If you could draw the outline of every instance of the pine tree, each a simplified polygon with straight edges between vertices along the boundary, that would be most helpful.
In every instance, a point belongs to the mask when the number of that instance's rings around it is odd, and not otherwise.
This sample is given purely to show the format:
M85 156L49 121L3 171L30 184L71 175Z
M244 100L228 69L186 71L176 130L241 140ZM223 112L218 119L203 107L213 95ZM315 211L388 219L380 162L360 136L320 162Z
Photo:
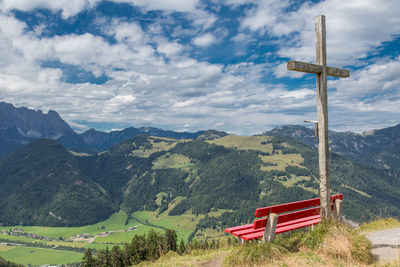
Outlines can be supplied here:
M96 263L96 267L109 267L111 264L111 256L107 246L106 250L99 250L96 257L97 258Z
M130 266L132 263L130 249L130 247L128 243L125 243L123 253L123 260L124 266Z
M210 246L211 249L216 249L217 248L216 243L217 242L213 239Z
M204 250L208 250L209 249L209 245L207 239L205 239L203 244L203 248Z
M173 230L168 229L165 234L165 242L166 250L169 251L177 251L177 236L175 231Z
M123 259L122 252L119 246L117 245L111 249L111 266L114 267L123 267Z
M146 239L147 255L147 259L150 260L154 260L158 259L161 255L161 251L163 250L162 245L164 243L163 241L163 237L153 230L151 230L148 232L147 241Z
M130 246L130 252L131 260L132 264L137 264L141 262L142 261L146 260L147 254L146 239L145 235L135 235L132 239Z
M94 259L91 251L89 247L87 250L86 248L82 261L82 265L85 267L94 267L95 265L95 259Z
M186 253L186 249L185 244L183 238L182 238L180 242L179 248L178 251L179 255L182 255Z

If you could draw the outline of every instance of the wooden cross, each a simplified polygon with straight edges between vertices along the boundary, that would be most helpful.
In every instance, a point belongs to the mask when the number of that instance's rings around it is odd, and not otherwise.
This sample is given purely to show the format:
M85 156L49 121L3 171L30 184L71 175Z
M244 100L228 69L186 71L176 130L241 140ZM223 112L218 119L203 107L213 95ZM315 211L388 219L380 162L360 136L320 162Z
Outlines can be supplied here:
M327 94L327 76L346 78L350 76L350 72L347 70L329 67L327 67L326 58L326 33L325 16L321 15L315 18L316 44L316 58L317 64L313 64L295 61L288 61L287 66L288 70L298 71L316 74L317 86L317 100L318 122L318 133L319 141L318 145L319 159L319 174L320 178L321 218L326 219L330 219L330 209L329 205L330 189L329 166L329 151L328 128L328 117Z

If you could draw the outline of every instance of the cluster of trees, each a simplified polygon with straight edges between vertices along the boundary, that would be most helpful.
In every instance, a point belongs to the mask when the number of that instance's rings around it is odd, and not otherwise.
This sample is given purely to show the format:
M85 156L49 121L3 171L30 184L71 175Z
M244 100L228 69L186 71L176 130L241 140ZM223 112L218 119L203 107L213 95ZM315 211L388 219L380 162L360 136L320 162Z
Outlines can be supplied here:
M152 230L150 230L147 235L135 235L130 244L125 244L122 250L119 246L114 246L110 251L108 248L105 250L99 250L95 256L90 249L86 250L81 264L86 267L102 266L106 267L111 266L130 266L134 264L137 264L143 261L148 260L154 261L169 251L174 251L183 254L186 250L186 249L183 239L178 247L177 243L177 236L175 231L171 230L167 230L164 235Z
M188 253L194 250L202 250L217 249L221 246L219 240L207 240L205 237L203 240L193 239L187 244L182 239L178 245L176 232L173 230L168 230L163 234L150 230L147 235L135 235L130 244L125 244L122 249L118 246L114 246L110 251L108 247L104 250L99 250L95 256L91 249L86 249L82 262L82 266L87 267L106 267L113 266L118 267L135 265L143 261L154 261L156 260L170 251L173 251L181 255ZM237 239L228 236L227 243L228 246L237 244Z

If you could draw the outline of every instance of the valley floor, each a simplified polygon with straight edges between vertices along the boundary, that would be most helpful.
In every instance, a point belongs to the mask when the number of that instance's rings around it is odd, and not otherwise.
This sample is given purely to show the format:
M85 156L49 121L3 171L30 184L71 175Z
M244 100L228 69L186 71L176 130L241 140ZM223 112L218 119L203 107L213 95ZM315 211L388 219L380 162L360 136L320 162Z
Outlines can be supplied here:
M124 212L114 213L108 220L92 225L77 227L51 227L29 226L6 226L0 227L0 256L10 261L23 264L32 264L36 265L49 264L65 264L69 263L80 262L83 256L84 250L88 248L93 249L110 249L115 245L123 246L124 243L130 243L134 235L141 235L146 233L151 229L160 232L164 232L164 229L175 229L179 240L183 239L188 240L189 235L194 231L196 223L203 217L201 215L197 216L190 214L185 214L178 216L168 216L166 214L157 214L157 212L143 211L145 212L134 212L130 217Z

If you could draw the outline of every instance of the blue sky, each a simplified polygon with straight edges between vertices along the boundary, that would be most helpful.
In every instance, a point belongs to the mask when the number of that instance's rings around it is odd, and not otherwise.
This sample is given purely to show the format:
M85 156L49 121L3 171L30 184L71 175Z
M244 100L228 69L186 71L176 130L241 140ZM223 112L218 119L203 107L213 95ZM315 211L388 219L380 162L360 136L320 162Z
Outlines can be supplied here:
M270 0L249 1L245 0L114 0L110 1L90 0L0 0L0 100L20 106L44 110L56 110L78 133L92 128L107 131L129 127L151 126L178 131L191 131L214 129L242 135L250 135L288 124L302 124L305 119L316 120L316 100L315 75L286 71L286 61L293 60L315 63L315 44L314 17L324 13L327 23L328 65L351 70L351 77L346 79L332 79L328 80L329 124L331 130L363 132L370 129L388 127L400 122L400 6L397 0L354 0L350 1L336 0L314 1Z

